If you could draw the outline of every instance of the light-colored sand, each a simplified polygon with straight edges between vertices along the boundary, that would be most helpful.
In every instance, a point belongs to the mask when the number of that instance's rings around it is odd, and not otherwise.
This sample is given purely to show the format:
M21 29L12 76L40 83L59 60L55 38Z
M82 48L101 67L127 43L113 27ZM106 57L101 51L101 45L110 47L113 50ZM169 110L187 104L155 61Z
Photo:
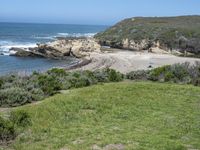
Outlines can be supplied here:
M122 50L118 50L114 52L95 53L91 53L90 57L93 61L89 64L78 69L81 70L93 70L102 69L108 67L114 69L123 73L127 73L131 71L138 70L144 70L149 69L149 66L152 66L154 68L165 65L179 63L190 62L191 64L197 62L195 61L200 61L200 59L196 58L180 57L168 54L157 54L145 52L137 52Z

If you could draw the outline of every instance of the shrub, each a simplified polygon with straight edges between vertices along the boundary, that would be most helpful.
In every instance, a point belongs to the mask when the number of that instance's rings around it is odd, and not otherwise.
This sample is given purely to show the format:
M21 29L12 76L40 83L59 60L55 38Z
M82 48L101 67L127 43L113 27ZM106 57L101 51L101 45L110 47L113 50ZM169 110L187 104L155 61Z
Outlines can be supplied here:
M7 120L3 119L0 115L0 144L6 142L7 142L14 139L16 137L15 130L13 123L9 120Z
M154 81L171 82L175 82L175 83L179 82L184 83L189 83L191 82L191 78L189 72L189 63L184 63L182 64L176 64L169 66L171 65L161 67L154 69L149 72L148 79Z
M126 78L132 80L147 80L148 71L140 70L136 71L133 71L127 74L126 73Z
M94 72L87 70L85 71L83 71L82 74L83 76L87 77L88 81L89 79L90 85L95 84L98 82L98 81L95 76L94 73Z
M10 122L11 120L13 124L20 127L25 127L31 125L31 119L29 114L25 111L19 110L21 111L17 111L11 112L10 117Z
M50 75L40 75L38 78L38 82L41 88L46 95L52 95L56 93L60 90L62 89L62 84L54 77Z
M175 80L177 80L177 82L188 82L184 80L189 76L189 74L188 70L189 64L188 63L184 63L182 64L177 64L171 65L170 70L174 76Z
M167 66L159 67L154 69L150 71L148 75L148 79L154 81L159 81L163 80L164 76L164 74L165 74L170 70L170 66L168 64Z
M191 83L196 86L200 86L200 62L196 62L194 65L189 68L189 71L188 71L191 78Z
M12 87L14 88L11 88L0 90L0 106L17 106L22 105L28 103L29 103L34 100L33 99L30 92L28 92L21 88L16 87Z
M170 80L174 79L174 74L171 72L169 71L165 73L164 76L164 80L165 82L169 82Z
M90 81L89 81L88 77L84 76L82 76L78 78L77 79L74 85L75 88L83 87L91 85Z
M4 80L0 79L0 90L3 85L3 81Z
M46 72L48 73L48 74L56 76L66 76L67 74L65 70L64 69L54 68Z
M117 72L113 69L111 69L107 68L106 71L107 74L108 72L108 77L109 81L114 82L118 82L123 80L123 75L121 73Z
M108 76L108 74L104 71L102 71L98 70L94 72L94 76L98 83L99 82L108 82L109 81Z

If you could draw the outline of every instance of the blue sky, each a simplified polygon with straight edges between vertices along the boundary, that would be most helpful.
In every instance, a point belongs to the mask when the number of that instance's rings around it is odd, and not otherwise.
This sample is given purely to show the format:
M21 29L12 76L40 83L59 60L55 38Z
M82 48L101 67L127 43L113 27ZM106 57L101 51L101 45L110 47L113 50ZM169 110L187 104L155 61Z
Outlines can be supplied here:
M0 22L25 22L48 23L55 23L78 24L98 24L111 25L125 18L137 16L166 16L189 15L200 15L200 0L0 0Z

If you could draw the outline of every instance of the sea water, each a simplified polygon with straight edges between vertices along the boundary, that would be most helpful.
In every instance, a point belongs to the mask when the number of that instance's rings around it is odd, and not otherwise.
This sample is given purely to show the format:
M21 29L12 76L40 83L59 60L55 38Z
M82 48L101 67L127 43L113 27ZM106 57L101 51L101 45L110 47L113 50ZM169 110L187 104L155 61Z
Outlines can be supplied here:
M20 72L43 71L53 67L65 67L72 64L78 60L69 57L67 60L56 60L40 58L29 58L31 57L24 58L20 58L12 56L9 56L9 49L13 47L25 48L30 47L35 47L37 43L43 43L52 41L56 39L56 37L78 37L83 36L90 37L101 31L106 30L107 26L84 25L76 25L54 24L47 24L13 23L0 23L0 54L4 54L0 58L0 75L5 74L16 72Z

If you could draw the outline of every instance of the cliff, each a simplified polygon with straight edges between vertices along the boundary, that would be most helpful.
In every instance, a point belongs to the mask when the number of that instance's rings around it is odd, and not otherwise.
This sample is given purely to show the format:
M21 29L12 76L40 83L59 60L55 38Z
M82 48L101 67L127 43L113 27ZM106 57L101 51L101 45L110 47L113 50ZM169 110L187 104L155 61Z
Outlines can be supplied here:
M112 27L103 32L97 34L94 38L98 39L100 44L105 46L109 46L113 48L117 48L135 50L150 50L155 47L163 49L167 51L171 51L175 49L181 53L189 52L195 54L200 54L200 16L182 16L178 17L139 17L126 19L118 23Z

